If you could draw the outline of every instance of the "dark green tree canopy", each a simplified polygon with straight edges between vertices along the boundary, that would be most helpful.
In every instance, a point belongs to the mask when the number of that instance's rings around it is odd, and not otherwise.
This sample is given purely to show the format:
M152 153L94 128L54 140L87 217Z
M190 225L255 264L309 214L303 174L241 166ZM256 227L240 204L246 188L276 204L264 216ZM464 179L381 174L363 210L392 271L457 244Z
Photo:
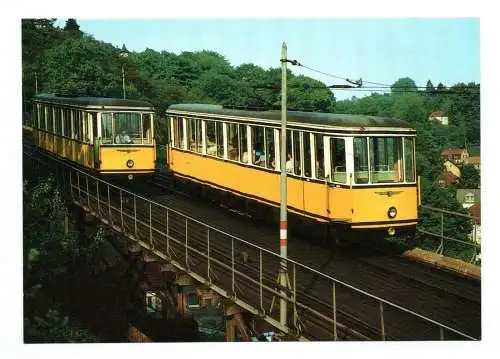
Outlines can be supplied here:
M418 91L416 86L415 81L408 77L404 77L397 80L391 87L391 93L394 94L402 94L410 92L414 92Z
M80 27L77 23L76 19L70 18L66 21L66 23L64 29L65 30L74 34L81 34Z
M478 170L472 165L471 164L467 164L462 167L460 179L459 184L459 188L466 189L476 189L480 187L480 174Z

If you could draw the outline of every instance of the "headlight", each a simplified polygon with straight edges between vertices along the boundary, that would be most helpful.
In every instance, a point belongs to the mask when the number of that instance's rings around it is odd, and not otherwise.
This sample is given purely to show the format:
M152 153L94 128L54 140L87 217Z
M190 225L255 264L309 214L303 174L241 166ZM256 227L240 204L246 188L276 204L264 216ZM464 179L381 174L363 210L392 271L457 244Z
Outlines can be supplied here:
M389 218L391 218L391 219L396 217L397 213L397 211L395 207L390 207L387 213Z
M128 160L126 164L128 168L132 168L134 165L134 161L130 159L131 160Z

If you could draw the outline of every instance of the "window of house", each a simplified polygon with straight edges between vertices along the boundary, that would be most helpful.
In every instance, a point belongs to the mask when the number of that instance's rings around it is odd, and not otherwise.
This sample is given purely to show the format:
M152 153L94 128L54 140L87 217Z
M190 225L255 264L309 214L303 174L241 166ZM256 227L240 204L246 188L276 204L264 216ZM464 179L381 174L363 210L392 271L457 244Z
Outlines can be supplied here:
M197 308L200 306L200 302L198 294L194 292L192 292L187 295L187 304L188 308Z
M467 193L465 196L465 202L468 203L474 203L474 194L472 193Z

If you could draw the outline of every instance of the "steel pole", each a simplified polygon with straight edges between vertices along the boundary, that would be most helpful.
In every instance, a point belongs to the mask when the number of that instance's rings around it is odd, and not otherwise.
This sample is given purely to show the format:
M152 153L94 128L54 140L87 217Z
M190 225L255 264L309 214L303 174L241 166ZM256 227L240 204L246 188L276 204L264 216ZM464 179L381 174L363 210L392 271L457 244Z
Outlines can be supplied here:
M280 254L282 258L280 270L280 277L281 295L287 295L285 290L287 283L287 198L287 184L286 161L286 146L287 94L287 67L286 63L287 59L287 50L286 43L283 41L281 59L282 79L281 100L281 141L280 168L281 172L280 179ZM287 324L287 301L281 296L280 303L280 324L284 326Z

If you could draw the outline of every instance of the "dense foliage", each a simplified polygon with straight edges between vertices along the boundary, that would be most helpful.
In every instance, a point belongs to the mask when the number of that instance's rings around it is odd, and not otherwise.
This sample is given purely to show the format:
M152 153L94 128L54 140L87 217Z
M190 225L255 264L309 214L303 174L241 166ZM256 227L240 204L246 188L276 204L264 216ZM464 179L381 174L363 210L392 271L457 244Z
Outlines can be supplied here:
M73 317L64 315L65 310L63 305L54 298L53 294L62 284L65 278L79 257L86 256L88 249L83 247L79 244L77 233L73 230L68 217L68 210L53 178L46 178L33 185L25 182L23 188L24 193L23 202L23 244L24 274L23 278L24 296L24 337L26 342L44 343L49 342L94 342L98 339L81 323Z

